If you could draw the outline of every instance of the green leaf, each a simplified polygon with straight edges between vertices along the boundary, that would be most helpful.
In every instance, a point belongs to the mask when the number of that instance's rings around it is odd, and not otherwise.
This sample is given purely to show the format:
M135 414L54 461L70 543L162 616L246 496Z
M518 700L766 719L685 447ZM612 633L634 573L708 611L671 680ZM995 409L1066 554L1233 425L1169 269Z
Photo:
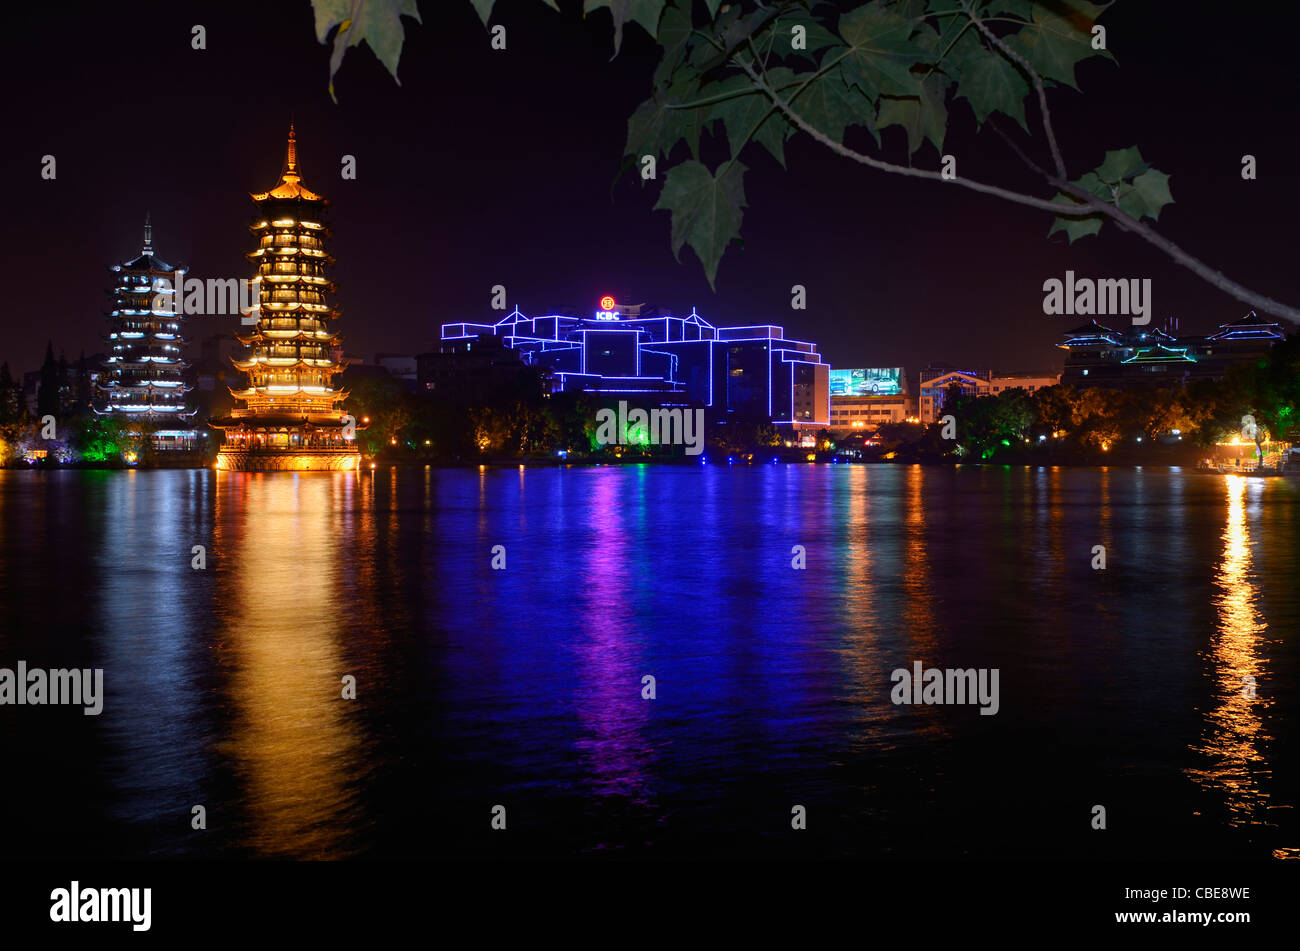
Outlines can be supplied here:
M819 19L808 13L802 12L796 15L783 16L774 24L773 29L776 35L774 50L777 54L796 56L813 62L817 61L816 53L821 50L839 44L838 38L823 26ZM805 49L793 48L795 26L801 26L805 29L804 40Z
M318 42L324 45L331 29L345 20L349 19L351 8L351 0L312 0L316 33Z
M723 164L719 178L699 161L689 160L667 171L661 195L654 210L668 210L671 214L671 239L674 255L680 262L680 249L688 243L701 261L711 287L715 288L717 268L724 251L731 241L740 239L739 229L745 205L743 186L744 166L734 160Z
M624 154L637 157L647 154L656 155L667 154L672 143L666 142L666 125L669 111L661 100L652 99L641 103L628 119L628 131Z
M664 55L654 74L653 82L657 86L667 82L677 67L684 60L688 42L692 33L692 25L689 14L671 5L666 7L659 25L658 43L664 48Z
M959 73L957 91L957 97L968 99L980 126L995 112L1000 112L1014 119L1028 132L1023 101L1030 91L1028 82L1020 70L1001 54L976 43L979 53L971 47L958 64Z
M848 54L841 64L846 83L857 86L873 103L882 93L896 95L918 95L918 80L911 72L911 66L925 59L924 51L909 39L915 27L912 22L886 9L877 0L850 11L840 18L838 32L848 46ZM842 48L835 48L830 55L838 55Z
M1138 147L1131 147L1126 149L1107 151L1103 163L1095 170L1098 178L1102 181L1113 185L1144 171L1150 166L1142 158Z
M877 122L881 129L894 125L900 125L905 129L908 140L909 156L919 150L924 140L928 139L941 154L946 130L947 112L944 100L947 80L938 73L933 73L921 83L922 94L918 97L881 97Z
M584 0L584 16L599 8L608 8L614 23L614 42L615 56L620 51L624 24L630 21L640 24L652 38L657 39L658 24L665 5L665 0Z
M1094 172L1088 172L1080 178L1071 183L1085 189L1097 197L1108 202L1113 200L1112 185L1105 182Z
M722 121L728 138L732 159L739 155L749 135L753 132L752 139L770 152L783 167L785 166L784 141L795 131L765 93L755 90L749 94L735 97L716 104L712 113ZM794 83L794 72L784 68L769 68L765 74L765 80L780 93ZM705 86L701 94L712 95L721 92L727 83ZM747 77L734 77L741 80L753 89ZM762 120L756 131L754 125Z
M642 103L628 120L628 137L625 154L640 156L646 154L661 154L667 159L678 141L684 140L693 155L698 156L701 132L719 117L714 111L716 104L687 108L673 108L706 98L700 89L696 75L688 70L682 70L668 87L656 89L653 98Z
M1039 2L1033 5L1032 20L1007 40L1008 45L1023 55L1044 79L1065 83L1077 89L1075 67L1078 62L1093 55L1109 56L1108 52L1092 49L1091 29L1103 8L1081 0L1058 0L1050 7Z
M1049 238L1058 231L1064 231L1070 244L1079 238L1098 233L1102 225L1102 218L1095 212L1090 215L1082 216L1065 214L1054 219L1053 226L1048 233ZM1078 206L1083 203L1072 196L1059 192L1052 200L1057 203L1069 206Z
M365 42L400 86L397 73L404 37L401 15L406 15L422 23L415 0L313 0L316 34L319 42L325 43L330 31L337 25L330 61L329 90L331 97L337 102L333 80L348 49Z
M1134 178L1131 186L1121 190L1118 204L1123 211L1135 218L1148 217L1157 221L1161 209L1167 204L1175 202L1168 187L1169 176L1153 168Z
M483 23L487 28L492 10L496 0L470 0ZM559 8L557 4L557 0L541 0L553 9L559 12Z
M842 143L846 128L852 124L867 127L879 145L879 131L876 124L874 103L856 89L849 85L840 65L815 78L801 91L791 90L786 100L796 114L836 143ZM806 79L797 73L794 78L801 83Z
M1029 0L1000 0L991 4L987 10L982 13L980 17L1008 14L1019 17L1028 21L1032 15L1033 3Z

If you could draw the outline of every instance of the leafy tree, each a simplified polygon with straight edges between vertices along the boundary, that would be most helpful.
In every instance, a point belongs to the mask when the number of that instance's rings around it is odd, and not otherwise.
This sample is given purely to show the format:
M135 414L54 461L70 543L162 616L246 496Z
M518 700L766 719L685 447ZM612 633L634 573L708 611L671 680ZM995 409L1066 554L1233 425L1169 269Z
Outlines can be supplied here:
M1034 394L1037 417L1049 440L1055 433L1062 432L1067 433L1072 425L1074 406L1078 397L1072 386L1058 385L1037 390Z
M58 365L55 360L52 349L52 343L47 341L47 352L41 369L37 395L37 416L42 417L49 415L57 417L61 415L59 390L61 381Z
M1275 439L1290 441L1300 441L1300 334L1293 333L1272 348L1268 360L1253 368L1250 374L1253 412L1261 425L1266 426Z
M1108 151L1092 169L1073 176L1054 132L1047 94L1064 85L1078 89L1076 66L1092 59L1112 60L1099 19L1108 7L1083 0L880 0L850 6L809 0L583 0L584 15L606 8L613 21L615 55L629 22L645 30L663 50L647 98L629 119L624 167L645 172L651 162L669 162L656 208L670 212L673 253L690 245L712 285L723 254L740 233L746 201L742 154L763 148L784 166L784 141L795 135L807 135L835 154L878 172L942 182L1044 211L1053 217L1049 235L1062 230L1070 242L1099 232L1106 221L1138 236L1218 288L1252 306L1300 323L1300 310L1249 290L1183 250L1150 227L1172 200L1168 174L1149 165L1136 145ZM395 79L405 36L402 15L421 20L414 0L367 0L365 17L354 15L351 0L313 0L317 40L332 43L330 86L347 50L365 41ZM982 135L989 130L1022 162L1025 178L1014 188L968 178L945 162L943 154L952 115L959 108L970 108ZM709 166L700 146L706 132L727 145L728 157ZM881 132L896 126L906 134L905 155L890 155ZM1013 121L1046 159L1037 160L1003 126ZM487 27L496 0L470 0ZM866 137L875 145L867 151L851 143ZM542 0L558 13L557 0Z
M77 364L75 399L75 405L77 412L86 412L90 407L93 400L93 390L90 375L89 365L83 349L80 354Z
M26 415L22 402L22 395L21 386L13 379L7 360L0 367L0 425L6 425L15 424L23 420Z
M143 440L132 438L126 431L126 423L116 416L100 416L92 413L81 419L71 428L69 439L71 445L87 462L119 461L123 452L127 447L141 452Z

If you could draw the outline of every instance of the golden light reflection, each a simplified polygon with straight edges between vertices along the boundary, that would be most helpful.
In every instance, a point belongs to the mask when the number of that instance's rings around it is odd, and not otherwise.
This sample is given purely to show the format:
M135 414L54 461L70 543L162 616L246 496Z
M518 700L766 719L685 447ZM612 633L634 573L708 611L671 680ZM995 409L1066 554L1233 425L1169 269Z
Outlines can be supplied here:
M1227 476L1228 515L1223 535L1224 550L1216 585L1221 593L1214 599L1220 622L1208 658L1216 667L1216 703L1207 713L1203 741L1192 749L1209 761L1206 766L1186 771L1199 785L1223 797L1232 826L1262 825L1268 798L1260 783L1270 773L1260 745L1271 738L1263 733L1261 716L1271 703L1263 695L1248 697L1248 677L1262 683L1265 662L1257 652L1267 627L1256 607L1260 595L1253 581L1246 495L1249 481L1243 476Z
M249 812L251 847L264 856L306 859L338 858L350 854L344 841L360 818L353 789L362 767L359 735L342 696L341 678L347 671L340 644L339 559L333 524L354 477L344 473L281 474L223 473L216 495L215 550L221 553L218 596L222 625L218 649L231 672L228 690L234 714L230 745Z
M906 597L903 610L904 627L912 636L913 656L928 662L938 648L932 604L933 591L929 559L926 547L926 530L924 488L925 468L919 465L908 466L905 487L905 506L902 583Z
M874 697L862 689L862 685L881 682L890 675L880 656L879 638L883 625L873 586L878 583L872 538L870 483L871 466L848 466L848 497L846 509L842 511L844 531L843 554L837 567L840 579L837 585L844 595L838 599L838 628L844 632L844 645L840 650L845 682L857 686L853 693L861 715L868 720L892 716L894 711L874 702Z

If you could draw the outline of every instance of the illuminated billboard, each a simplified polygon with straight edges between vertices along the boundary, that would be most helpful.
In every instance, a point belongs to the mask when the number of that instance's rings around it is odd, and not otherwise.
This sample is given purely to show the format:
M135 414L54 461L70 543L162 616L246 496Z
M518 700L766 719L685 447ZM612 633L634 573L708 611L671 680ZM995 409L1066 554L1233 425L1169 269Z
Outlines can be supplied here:
M843 396L899 395L902 391L902 367L885 368L832 369L829 376L830 392L831 397Z

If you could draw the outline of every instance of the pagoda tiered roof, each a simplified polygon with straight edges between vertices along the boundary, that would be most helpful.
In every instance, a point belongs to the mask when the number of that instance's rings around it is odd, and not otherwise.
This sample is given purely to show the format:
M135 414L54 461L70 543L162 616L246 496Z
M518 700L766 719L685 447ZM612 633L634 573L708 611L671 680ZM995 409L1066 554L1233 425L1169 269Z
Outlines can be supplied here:
M301 182L301 176L297 168L296 153L296 135L291 122L285 164L279 183L267 192L250 194L254 201L261 202L271 199L298 199L314 202L325 202L323 198L307 189Z

